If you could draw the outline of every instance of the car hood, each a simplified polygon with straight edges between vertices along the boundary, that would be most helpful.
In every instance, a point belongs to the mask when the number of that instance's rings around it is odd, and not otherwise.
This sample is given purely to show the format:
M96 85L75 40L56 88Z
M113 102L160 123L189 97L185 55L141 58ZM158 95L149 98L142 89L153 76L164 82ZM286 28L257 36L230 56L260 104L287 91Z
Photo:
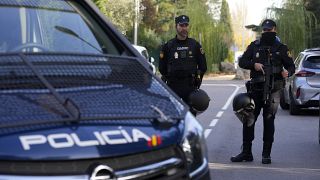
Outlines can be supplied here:
M134 120L130 122L118 121L113 121L105 123L99 122L95 123L65 126L59 126L25 132L9 134L0 136L0 160L64 160L83 159L107 157L114 157L148 151L154 150L178 144L182 134L182 126L177 123L169 128L165 129L159 129L157 125L155 125L149 121L139 120Z
M0 74L0 104L0 159L66 159L117 156L160 148L167 145L177 144L180 135L179 120L183 119L187 109L184 103L176 96L170 92L167 86L146 69L138 59L127 57L63 54L26 54L23 61L19 55L14 54L0 56L1 67ZM174 120L170 127L164 130L161 125L168 118ZM28 61L27 65L24 61Z

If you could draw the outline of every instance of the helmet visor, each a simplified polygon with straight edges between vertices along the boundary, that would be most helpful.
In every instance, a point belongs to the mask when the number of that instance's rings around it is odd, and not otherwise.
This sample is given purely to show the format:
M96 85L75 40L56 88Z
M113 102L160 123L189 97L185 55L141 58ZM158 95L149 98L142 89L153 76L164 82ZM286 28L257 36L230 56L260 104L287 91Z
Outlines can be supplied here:
M253 125L255 121L255 117L253 112L251 111L244 111L244 110L240 112L235 112L235 114L240 121L244 124L245 124L249 127Z

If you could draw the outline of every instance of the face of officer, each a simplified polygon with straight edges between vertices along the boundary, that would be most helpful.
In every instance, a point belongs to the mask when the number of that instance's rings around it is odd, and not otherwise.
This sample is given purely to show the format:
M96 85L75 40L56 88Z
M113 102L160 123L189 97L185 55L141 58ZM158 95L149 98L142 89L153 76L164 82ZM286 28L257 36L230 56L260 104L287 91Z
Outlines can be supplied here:
M261 37L261 43L264 45L272 46L273 44L276 40L276 27L271 27L273 28L267 28L263 29Z
M179 24L176 25L177 37L179 40L185 40L187 38L188 34L188 26L190 26L186 23L182 24L177 23Z

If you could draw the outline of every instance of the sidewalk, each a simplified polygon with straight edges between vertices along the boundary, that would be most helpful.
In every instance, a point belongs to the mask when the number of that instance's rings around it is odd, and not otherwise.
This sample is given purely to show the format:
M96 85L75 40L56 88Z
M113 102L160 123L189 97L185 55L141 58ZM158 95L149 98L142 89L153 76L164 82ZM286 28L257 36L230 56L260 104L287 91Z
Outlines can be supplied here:
M235 74L233 75L222 75L216 74L218 75L205 75L203 78L203 80L233 80L235 78Z

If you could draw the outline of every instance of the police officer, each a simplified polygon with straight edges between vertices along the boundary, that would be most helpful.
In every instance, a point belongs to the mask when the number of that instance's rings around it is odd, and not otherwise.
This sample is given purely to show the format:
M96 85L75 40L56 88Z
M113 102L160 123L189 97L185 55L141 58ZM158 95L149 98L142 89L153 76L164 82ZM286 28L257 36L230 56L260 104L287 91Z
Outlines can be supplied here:
M176 32L176 37L170 40L165 44L164 44L160 53L159 68L162 78L175 93L181 97L188 105L188 100L189 94L200 87L202 80L202 78L207 69L206 60L204 52L201 46L197 41L193 39L188 37L189 16L182 15L175 18Z
M262 164L271 164L271 157L270 157L272 146L274 139L274 133L275 129L274 124L275 115L277 111L280 99L280 92L284 85L284 78L292 75L295 71L295 66L287 46L283 44L277 39L276 32L276 23L270 19L266 19L261 23L262 30L262 34L260 39L253 42L249 45L239 61L239 66L242 68L251 70L250 75L252 83L250 87L250 95L253 99L255 104L254 116L255 118L252 126L243 125L243 139L242 152L236 156L230 158L232 162L253 161L253 158L251 150L252 142L254 139L254 125L260 113L261 109L263 109L263 141ZM262 87L264 87L265 67L267 59L268 57L272 65L272 77L273 86L270 90L270 100L266 103L263 99L263 94Z

